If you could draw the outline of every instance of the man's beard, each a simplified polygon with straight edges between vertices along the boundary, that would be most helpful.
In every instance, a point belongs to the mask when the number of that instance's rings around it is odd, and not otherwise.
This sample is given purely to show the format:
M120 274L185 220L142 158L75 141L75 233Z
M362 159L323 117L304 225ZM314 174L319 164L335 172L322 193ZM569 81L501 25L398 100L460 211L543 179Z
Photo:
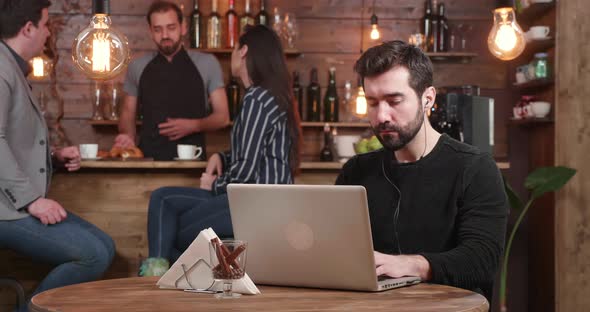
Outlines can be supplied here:
M181 41L180 40L175 42L171 39L162 39L159 44L157 44L159 50L163 55L168 56L169 56L173 54L177 51L181 43ZM163 46L163 42L168 41L172 42L172 45Z
M412 141L419 131L424 122L424 112L422 106L420 106L414 120L404 127L387 123L381 123L376 127L372 127L373 132L384 147L392 151L396 151L406 146L410 142ZM389 131L394 132L398 135L381 134L382 131Z

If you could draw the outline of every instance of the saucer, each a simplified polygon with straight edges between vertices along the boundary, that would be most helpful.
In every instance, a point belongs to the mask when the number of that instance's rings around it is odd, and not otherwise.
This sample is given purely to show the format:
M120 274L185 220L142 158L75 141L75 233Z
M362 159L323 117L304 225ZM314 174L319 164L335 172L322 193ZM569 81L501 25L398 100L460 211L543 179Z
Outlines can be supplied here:
M554 39L550 36L546 36L546 37L533 38L532 36L530 39L532 41L541 41L550 40Z
M176 161L193 161L198 160L198 157L190 158L182 158L174 157L173 159Z
M96 157L92 158L81 158L81 160L86 161L90 161L99 160L103 158L101 157Z

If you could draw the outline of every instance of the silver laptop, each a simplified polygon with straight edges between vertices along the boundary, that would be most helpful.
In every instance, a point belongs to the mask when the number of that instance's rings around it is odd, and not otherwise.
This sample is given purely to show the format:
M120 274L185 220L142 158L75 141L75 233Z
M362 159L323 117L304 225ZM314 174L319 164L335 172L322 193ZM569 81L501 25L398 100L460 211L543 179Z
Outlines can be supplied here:
M419 277L386 278L382 280L376 276L373 248L366 193L363 186L282 185L229 184L227 189L235 239L247 241L248 245L246 270L251 278L258 284L368 291L378 291L420 283Z

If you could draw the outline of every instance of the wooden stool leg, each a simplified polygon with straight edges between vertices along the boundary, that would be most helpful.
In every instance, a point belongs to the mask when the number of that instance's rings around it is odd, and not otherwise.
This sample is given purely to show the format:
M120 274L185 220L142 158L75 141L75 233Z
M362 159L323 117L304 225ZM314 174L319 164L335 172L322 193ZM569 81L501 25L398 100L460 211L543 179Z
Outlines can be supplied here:
M15 279L13 278L4 277L0 278L0 287L5 286L7 286L11 288L16 292L17 298L17 310L20 309L26 305L25 294L25 292L23 286Z

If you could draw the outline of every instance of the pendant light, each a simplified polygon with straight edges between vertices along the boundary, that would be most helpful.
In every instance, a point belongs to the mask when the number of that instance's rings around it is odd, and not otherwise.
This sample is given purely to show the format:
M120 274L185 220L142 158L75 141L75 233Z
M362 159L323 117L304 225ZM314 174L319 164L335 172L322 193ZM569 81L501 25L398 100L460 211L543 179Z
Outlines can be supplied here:
M497 8L493 11L494 22L493 26L488 37L488 47L493 56L505 61L514 59L522 53L526 44L525 36L521 28L517 23L514 10L512 5L512 1L506 0L498 1Z
M378 19L375 13L375 0L373 0L373 13L370 19L371 23L371 29L370 38L373 40L377 40L380 38L380 34L378 26Z
M362 81L359 76L357 86L358 87L357 92L357 97L356 95L354 114L359 117L363 117L367 115L367 103L362 83Z
M73 61L82 72L91 79L98 80L106 80L114 78L124 70L130 59L130 52L127 37L111 27L111 20L109 16L110 10L110 0L93 0L93 16L88 27L82 30L74 40L72 50Z
M44 80L49 77L53 67L53 63L51 59L43 53L42 54L33 58L29 60L29 64L32 69L28 77L33 80Z
M355 99L353 110L353 114L359 117L364 117L367 113L367 104L361 78L362 77L358 76L357 81L357 93ZM363 0L362 3L361 13L360 20L361 18L360 47L360 54L363 55L364 35L364 22L363 20L364 16L363 14L365 6L365 0Z

